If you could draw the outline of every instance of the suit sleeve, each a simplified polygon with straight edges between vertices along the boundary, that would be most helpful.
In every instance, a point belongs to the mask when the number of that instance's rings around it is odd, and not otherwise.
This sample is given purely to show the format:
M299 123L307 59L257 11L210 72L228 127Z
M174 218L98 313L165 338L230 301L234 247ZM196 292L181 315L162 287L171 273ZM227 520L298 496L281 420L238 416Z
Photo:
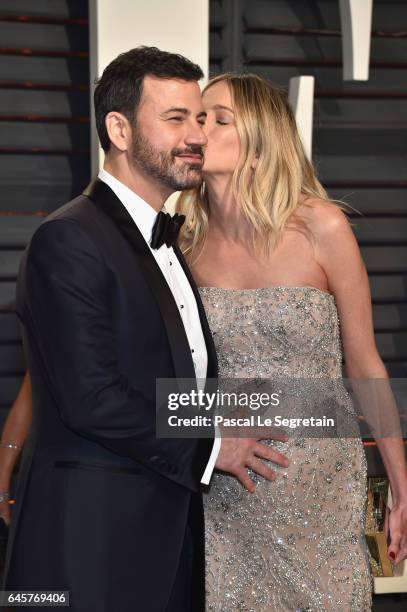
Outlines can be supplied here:
M65 218L48 221L42 224L33 237L26 255L25 273L20 272L19 282L23 283L23 298L19 313L39 354L62 420L68 428L102 445L116 453L133 459L190 489L197 490L210 454L211 446L187 439L157 439L155 432L155 404L145 397L139 389L134 388L120 370L109 298L110 273L103 256L85 229L77 221Z

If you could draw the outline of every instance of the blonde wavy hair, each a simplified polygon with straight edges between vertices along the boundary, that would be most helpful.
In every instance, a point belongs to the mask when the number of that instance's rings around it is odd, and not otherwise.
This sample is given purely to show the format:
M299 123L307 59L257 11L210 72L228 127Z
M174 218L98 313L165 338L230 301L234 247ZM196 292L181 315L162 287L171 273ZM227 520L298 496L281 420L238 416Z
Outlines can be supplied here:
M217 83L226 82L230 90L234 107L235 123L240 142L240 157L232 177L232 189L235 200L253 230L253 245L264 247L270 255L288 220L299 206L301 194L328 201L328 195L317 178L313 167L306 155L298 133L295 118L288 101L287 92L254 74L243 74L225 73L212 78L204 89L203 93ZM182 193L177 200L176 211L186 215L180 238L181 248L189 259L196 260L205 242L208 231L209 203L204 181L200 187Z

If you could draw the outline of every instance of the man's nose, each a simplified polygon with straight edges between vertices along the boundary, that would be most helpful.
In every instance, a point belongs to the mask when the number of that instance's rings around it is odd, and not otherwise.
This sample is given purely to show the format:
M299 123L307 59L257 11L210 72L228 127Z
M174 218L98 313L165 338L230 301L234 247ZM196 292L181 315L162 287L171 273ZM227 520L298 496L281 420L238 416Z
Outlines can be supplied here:
M185 141L188 144L196 144L204 147L207 143L207 138L203 130L203 126L198 123L192 123L189 128L186 136Z

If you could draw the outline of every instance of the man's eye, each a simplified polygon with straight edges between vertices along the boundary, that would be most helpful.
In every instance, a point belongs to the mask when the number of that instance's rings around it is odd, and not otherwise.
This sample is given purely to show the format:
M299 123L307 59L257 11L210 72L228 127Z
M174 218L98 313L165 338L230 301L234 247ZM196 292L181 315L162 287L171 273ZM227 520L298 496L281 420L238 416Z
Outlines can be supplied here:
M181 122L183 119L183 117L170 117L169 119L170 121Z
M205 119L201 119L197 121L199 122L198 123L203 126L204 124L205 126Z

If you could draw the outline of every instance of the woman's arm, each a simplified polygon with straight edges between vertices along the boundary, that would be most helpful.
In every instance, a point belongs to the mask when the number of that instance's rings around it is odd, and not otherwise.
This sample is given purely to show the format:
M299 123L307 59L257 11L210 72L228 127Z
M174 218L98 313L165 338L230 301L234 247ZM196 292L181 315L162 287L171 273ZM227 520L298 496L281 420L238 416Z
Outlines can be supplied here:
M336 299L341 327L341 332L347 375L362 391L357 397L362 400L362 409L373 430L374 436L390 482L393 504L390 520L390 531L391 541L388 552L391 559L396 563L407 557L407 471L404 446L399 426L399 420L392 391L388 382L388 374L377 350L374 335L370 289L367 274L356 239L344 213L334 205L318 203L313 216L316 242L315 253L318 262L326 273L329 289Z
M12 473L18 458L21 447L23 446L31 424L32 408L31 383L28 370L25 375L17 397L12 406L5 422L0 442L0 494L4 493L9 491ZM8 501L0 502L0 515L9 525L10 517L10 506Z

